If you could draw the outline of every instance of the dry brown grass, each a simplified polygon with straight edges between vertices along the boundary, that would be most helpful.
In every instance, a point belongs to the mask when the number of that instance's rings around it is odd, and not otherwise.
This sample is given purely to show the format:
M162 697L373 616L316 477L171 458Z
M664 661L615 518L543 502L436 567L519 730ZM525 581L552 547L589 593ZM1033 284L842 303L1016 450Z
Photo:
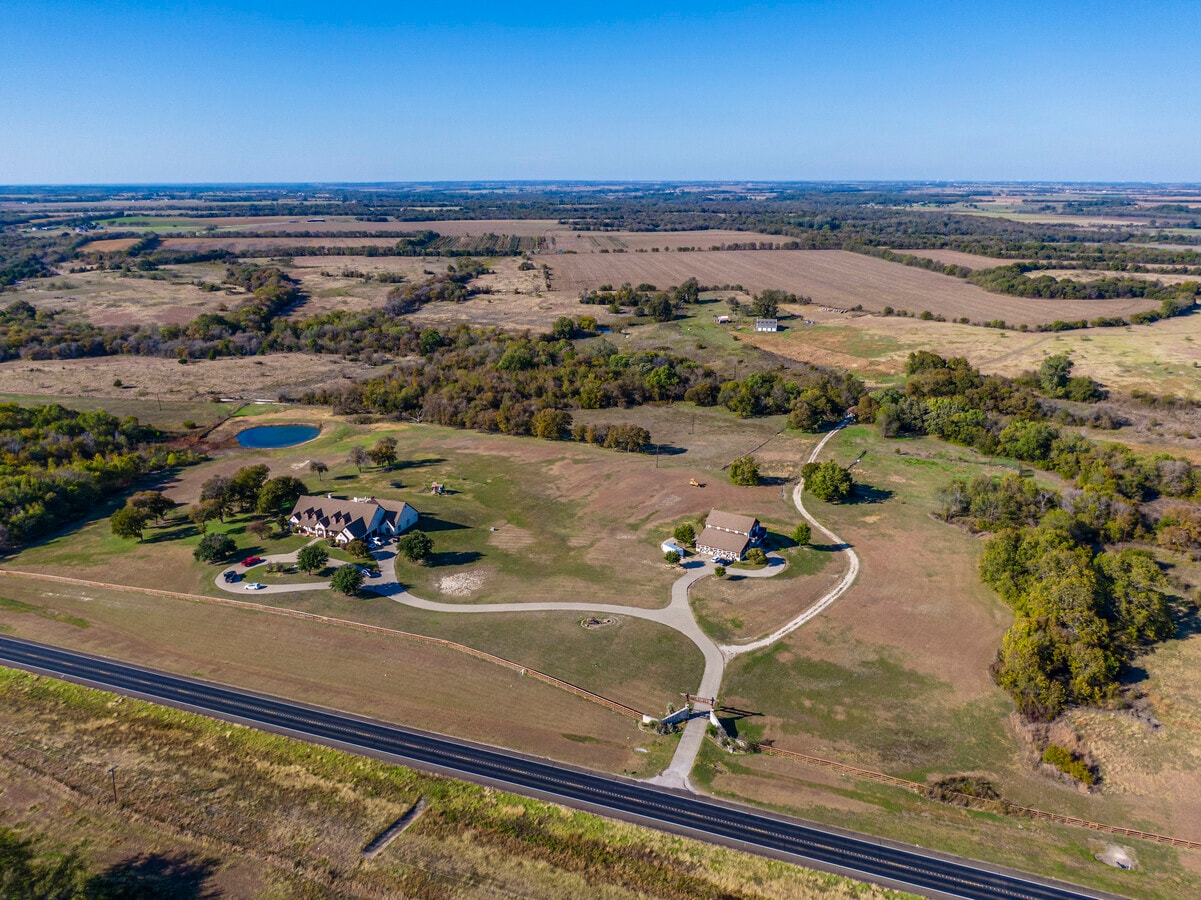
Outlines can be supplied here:
M197 275L190 275L186 281L169 271L163 271L164 278L128 277L117 271L97 271L68 274L57 278L31 280L22 284L14 297L29 302L37 308L61 310L98 325L149 324L185 324L203 312L213 312L223 303L233 305L241 298L228 292L204 292L188 282ZM214 268L208 281L220 281L224 273L224 268Z
M1115 391L1139 390L1201 398L1201 381L1196 364L1201 364L1201 342L1197 339L1197 317L1178 317L1143 326L1089 329L1052 333L1025 333L895 317L824 315L800 306L797 311L818 321L819 327L799 327L777 334L744 334L741 340L789 359L850 368L873 380L894 378L903 373L906 356L914 350L932 350L944 356L963 356L986 372L1013 375L1036 368L1046 356L1066 352L1076 361L1076 373L1089 375Z
M18 636L137 662L176 673L196 676L507 747L609 771L643 771L648 758L634 749L655 741L622 716L543 683L452 650L393 638L240 610L102 589L43 584L0 576L0 596L54 610L87 621L86 629L57 620L0 608L0 622ZM596 738L585 743L564 738L564 732Z
M397 228L402 227L408 231L431 230L445 236L478 236L488 233L518 236L542 236L564 231L570 231L569 227L561 224L555 220L527 219L489 220L468 220L410 221L394 223Z
M221 358L214 360L198 360L184 366L172 359L121 356L68 360L14 360L0 364L0 394L35 394L65 397L115 397L154 400L204 400L214 395L244 399L275 398L281 395L293 396L320 387L335 387L369 376L375 371L365 364L324 356L317 358L301 354L281 354L250 358ZM115 379L122 380L122 387L112 386Z
M1045 275L1061 279L1069 279L1077 281L1090 281L1111 278L1133 278L1151 281L1159 281L1166 285L1180 284L1186 282L1196 282L1201 280L1198 276L1171 274L1154 271L1141 273L1137 272L1117 272L1101 270L1069 269L1048 269L1038 271L1032 274L1039 277ZM1155 305L1150 301L1142 300L1148 309Z
M289 275L299 281L306 300L289 311L289 317L301 319L338 310L362 310L383 306L388 293L397 285L393 283L370 281L342 273L350 271L396 274L403 275L409 282L420 282L429 277L426 272L445 272L445 261L436 259L405 257L336 257L296 257L285 267Z
M814 900L819 897L902 898L900 894L489 789L441 778L81 688L0 670L6 718L0 749L0 820L40 834L64 848L81 846L92 872L148 855L182 860L195 869L158 886L158 895L256 897L391 896L424 897L510 896L538 900L577 895L616 900L646 896L771 897L783 900ZM360 858L361 847L422 797L426 811L395 843L368 862ZM100 774L115 761L119 764L117 804Z

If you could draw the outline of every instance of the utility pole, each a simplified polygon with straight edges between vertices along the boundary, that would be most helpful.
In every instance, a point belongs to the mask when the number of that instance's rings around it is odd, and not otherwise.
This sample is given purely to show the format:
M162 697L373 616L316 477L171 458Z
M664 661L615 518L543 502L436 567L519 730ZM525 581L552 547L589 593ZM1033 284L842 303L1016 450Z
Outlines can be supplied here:
M119 765L114 764L107 772L111 777L111 781L113 793L114 803L119 805L115 777L115 773Z

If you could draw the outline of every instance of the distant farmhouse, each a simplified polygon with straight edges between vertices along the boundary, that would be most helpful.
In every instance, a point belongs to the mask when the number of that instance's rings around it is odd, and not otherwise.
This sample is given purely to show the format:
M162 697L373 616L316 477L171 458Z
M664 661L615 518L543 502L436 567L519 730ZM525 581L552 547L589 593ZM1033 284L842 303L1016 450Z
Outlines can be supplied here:
M715 558L742 560L751 545L758 545L766 534L766 530L755 517L724 512L715 509L707 517L705 527L696 541L697 552L707 554Z
M757 318L755 321L755 328L756 332L778 332L778 320L774 318Z
M377 536L390 536L400 534L417 523L419 513L404 501L379 500L368 497L345 500L326 497L301 496L289 519L292 528L299 533L336 541L340 546L357 539L366 539Z

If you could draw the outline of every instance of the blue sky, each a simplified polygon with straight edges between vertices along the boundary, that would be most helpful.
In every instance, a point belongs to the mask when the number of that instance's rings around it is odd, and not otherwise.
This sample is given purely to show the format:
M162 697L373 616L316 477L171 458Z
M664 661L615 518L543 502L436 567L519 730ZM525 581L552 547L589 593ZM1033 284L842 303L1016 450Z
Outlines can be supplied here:
M759 180L1076 180L1201 181L1201 73L1191 48L1201 33L1201 2L951 2L611 3L279 3L5 0L0 27L0 183L383 181L516 179Z

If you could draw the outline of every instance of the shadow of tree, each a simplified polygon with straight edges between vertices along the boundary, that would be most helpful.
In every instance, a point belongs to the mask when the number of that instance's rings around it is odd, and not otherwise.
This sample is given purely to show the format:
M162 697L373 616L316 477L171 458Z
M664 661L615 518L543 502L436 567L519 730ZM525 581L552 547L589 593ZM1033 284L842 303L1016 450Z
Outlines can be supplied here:
M406 460L399 460L389 468L392 471L402 471L408 469L420 468L439 465L447 461L444 458L436 457Z
M825 543L825 544L812 543L808 545L814 551L836 553L849 549L852 545L846 542L834 544Z
M445 551L432 553L427 561L427 565L432 567L465 565L473 563L483 558L483 554L476 551Z
M894 496L894 491L861 483L856 483L853 487L851 495L843 502L848 505L884 502Z
M759 483L762 486L782 486L792 483L793 479L789 477L777 476L761 476Z
M182 853L157 853L133 857L119 862L87 880L82 895L89 900L130 900L166 898L166 900L213 900L222 896L223 892L206 884L217 869L217 861L213 859L197 859Z

